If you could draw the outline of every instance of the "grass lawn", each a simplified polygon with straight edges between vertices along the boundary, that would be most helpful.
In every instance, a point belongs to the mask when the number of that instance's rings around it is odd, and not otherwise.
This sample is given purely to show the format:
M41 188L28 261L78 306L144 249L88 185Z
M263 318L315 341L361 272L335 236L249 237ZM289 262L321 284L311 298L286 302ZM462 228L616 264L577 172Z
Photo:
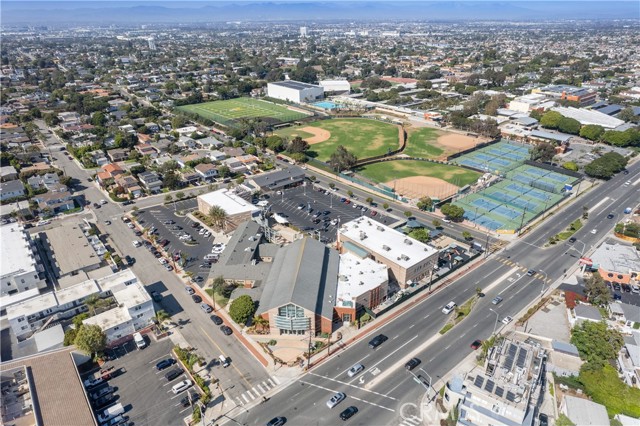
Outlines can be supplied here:
M584 386L586 393L596 402L604 405L607 409L609 416L621 413L636 418L640 417L640 389L631 387L627 385L619 378L616 370L611 365L606 365L602 370L596 371L580 372L579 379Z
M327 130L331 133L330 138L323 142L312 145L307 153L310 156L326 162L340 145L344 146L359 159L380 155L398 148L398 128L394 125L373 120L361 119L333 119L309 123L304 126L315 127ZM296 132L291 128L276 131L276 134L284 135L280 132Z
M397 179L414 176L423 176L439 178L454 185L461 187L474 182L481 176L481 173L450 165L413 160L398 160L394 161L386 161L365 166L358 170L358 173L376 182L382 183Z
M284 138L285 137L291 139L299 136L303 139L312 138L315 135L300 130L303 126L294 126L280 129L273 133Z
M202 117L206 118L227 126L233 126L236 121L243 118L265 118L274 123L292 121L307 117L305 114L290 110L284 106L276 105L265 101L249 98L237 98L228 100L207 102L203 103L187 105L178 107L178 110L197 114Z
M408 132L408 139L407 144L403 153L412 157L429 158L431 159L436 158L443 154L444 150L440 147L434 146L440 133L438 130L429 128L419 128L417 129L410 129Z

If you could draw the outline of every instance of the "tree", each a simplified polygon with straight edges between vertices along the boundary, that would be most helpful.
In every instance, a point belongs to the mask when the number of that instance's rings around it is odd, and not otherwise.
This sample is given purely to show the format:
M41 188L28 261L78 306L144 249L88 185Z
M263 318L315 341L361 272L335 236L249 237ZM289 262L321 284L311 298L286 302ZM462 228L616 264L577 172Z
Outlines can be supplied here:
M173 199L172 195L171 194L167 194L166 196L165 194L164 201L166 203L170 203Z
M556 129L558 128L559 124L563 117L559 112L553 111L548 111L540 118L540 125L547 128Z
M541 142L537 144L531 149L530 153L531 157L531 161L546 163L551 161L555 155L555 148L552 144L545 142Z
M93 315L94 315L100 299L96 294L94 294L89 296L83 301L88 308L92 316ZM107 258L106 254L110 254L108 251L105 255L105 260L107 260Z
M229 313L232 319L238 324L243 326L255 314L256 308L255 304L251 297L247 295L242 295L234 300L231 304L229 309Z
M218 206L212 206L209 210L208 214L214 225L219 229L225 230L224 229L228 216L227 213L222 207Z
M164 187L170 189L168 190L173 190L177 189L180 185L180 181L178 175L174 172L169 172L164 174L163 183Z
M296 136L289 144L287 150L288 152L293 154L296 153L305 153L309 148L309 144L301 138L302 137Z
M257 316L254 316L252 321L257 330L259 328L261 331L269 328L269 321L261 316L259 315L255 315Z
M350 190L348 190L347 193L348 197L353 197L354 193Z
M357 160L356 156L349 152L344 146L340 145L335 152L331 154L329 164L334 171L341 172L344 170L349 170L356 164Z
M598 178L607 179L611 177L616 173L624 169L626 166L628 160L623 156L616 152L609 152L594 160L585 166L584 170L587 175Z
M425 197L420 198L417 203L416 206L421 210L426 210L430 211L431 210L433 206L433 202L431 198L427 196L423 196Z
M574 171L578 171L579 169L578 165L574 162L570 161L562 164L562 167L568 170Z
M383 202L383 208L384 210L388 210L389 208L389 204L385 202L384 204Z
M177 115L172 118L171 122L173 130L174 129L176 129L184 127L187 123L187 119L185 116L181 115Z
M462 233L462 237L466 240L470 240L473 239L473 235L468 231L463 231Z
M581 125L580 122L572 118L563 117L558 124L558 130L565 133L571 134L578 135L581 129Z
M99 112L95 112L91 118L91 123L95 126L101 127L105 125L107 121L106 117L102 112L98 111Z
M442 225L441 221L437 219L434 219L432 222L433 226L436 228L440 228Z
M410 211L404 211L405 218L406 217L408 218L412 216L412 212Z
M181 199L185 198L185 193L181 191L178 191L175 195L178 200L183 200Z
M611 294L608 288L605 284L604 280L598 272L596 272L586 281L585 288L585 293L590 303L600 306L604 306L608 304L611 300Z
M63 342L63 346L69 346L73 344L74 344L78 329L76 328L69 328L64 334Z
M408 234L408 236L415 239L420 242L425 243L429 241L430 237L429 231L423 228L419 228L412 231Z
M98 325L84 325L77 331L74 343L78 348L89 354L94 354L103 351L106 346L106 335Z
M459 220L463 218L465 211L462 207L449 203L441 207L441 212L448 218L452 220Z
M630 122L635 120L636 115L635 115L633 110L631 106L626 106L616 117L626 122Z
M159 310L156 312L155 319L159 324L161 324L165 321L171 318L171 316L164 310Z
M365 201L370 205L373 203L373 198L371 197L367 197Z
M582 211L582 218L586 220L588 219L589 213L589 207L587 206L583 206Z
M579 134L582 137L592 141L599 141L603 135L605 131L603 127L598 125L589 124L582 127Z
M267 148L268 148L277 153L283 151L285 148L285 144L283 140L280 136L276 135L272 135L267 138L266 143Z
M581 359L595 366L603 365L608 362L615 360L619 351L624 343L623 337L617 329L609 328L606 322L583 321L572 330L571 341L577 348L580 354Z

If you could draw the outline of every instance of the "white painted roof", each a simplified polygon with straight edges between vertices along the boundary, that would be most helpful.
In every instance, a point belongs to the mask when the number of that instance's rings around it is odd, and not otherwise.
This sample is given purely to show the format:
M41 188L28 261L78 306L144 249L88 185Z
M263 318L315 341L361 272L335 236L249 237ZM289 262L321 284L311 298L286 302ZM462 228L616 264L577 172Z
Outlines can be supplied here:
M0 225L0 257L2 265L1 276L9 276L30 271L35 271L35 261L32 255L31 249L27 241L27 237L22 228L17 222Z
M388 275L387 266L379 263L369 258L362 259L349 252L340 255L338 283L337 290L336 306L354 306L347 303L353 301L362 294L378 287L382 284L388 281Z
M104 312L89 318L83 320L83 324L88 325L98 325L103 330L109 329L113 327L127 322L132 319L127 309L123 307L119 307Z
M596 111L572 107L555 107L551 110L558 112L564 116L570 118L572 118L578 121L583 125L593 124L603 126L601 127L612 129L624 124L624 121L610 116L606 114Z
M224 209L228 216L245 213L250 212L252 213L260 210L252 204L240 197L234 194L233 192L226 189L221 189L209 193L198 196L198 199L200 199L210 206L218 206Z

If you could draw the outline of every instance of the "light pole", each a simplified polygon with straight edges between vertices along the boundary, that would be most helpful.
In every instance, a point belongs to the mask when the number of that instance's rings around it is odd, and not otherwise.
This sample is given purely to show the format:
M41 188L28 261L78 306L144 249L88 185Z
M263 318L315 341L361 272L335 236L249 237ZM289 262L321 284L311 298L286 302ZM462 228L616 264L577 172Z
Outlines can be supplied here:
M498 321L499 317L499 313L495 311L491 308L488 309L496 315L496 319L495 321L492 335L494 335L496 331Z
M545 292L545 288L546 282L548 278L548 277L547 273L543 270L540 270L539 272L544 274L544 277L542 289L540 297L541 297L541 299Z

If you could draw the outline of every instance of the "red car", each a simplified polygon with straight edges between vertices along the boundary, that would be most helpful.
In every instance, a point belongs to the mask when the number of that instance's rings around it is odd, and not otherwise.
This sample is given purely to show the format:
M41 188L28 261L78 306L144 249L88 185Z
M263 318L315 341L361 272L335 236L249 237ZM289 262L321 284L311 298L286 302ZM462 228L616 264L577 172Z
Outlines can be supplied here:
M373 210L371 210L371 215L372 217L377 215L377 211Z
M472 342L470 346L473 350L476 350L481 347L482 343L482 341L480 340L476 340Z
M164 239L159 242L159 244L162 248L163 247L167 246L169 243L170 242L166 239Z

